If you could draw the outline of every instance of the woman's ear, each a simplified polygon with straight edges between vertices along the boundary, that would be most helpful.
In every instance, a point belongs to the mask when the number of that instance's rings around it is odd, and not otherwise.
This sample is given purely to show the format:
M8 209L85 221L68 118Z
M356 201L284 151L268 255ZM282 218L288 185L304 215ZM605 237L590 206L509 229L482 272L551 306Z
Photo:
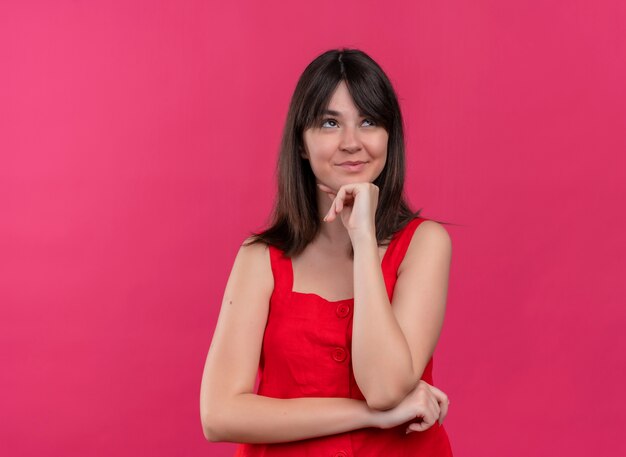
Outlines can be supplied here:
M300 154L300 156L305 159L307 160L309 159L307 154L306 153L306 152L302 146L300 146L298 147Z

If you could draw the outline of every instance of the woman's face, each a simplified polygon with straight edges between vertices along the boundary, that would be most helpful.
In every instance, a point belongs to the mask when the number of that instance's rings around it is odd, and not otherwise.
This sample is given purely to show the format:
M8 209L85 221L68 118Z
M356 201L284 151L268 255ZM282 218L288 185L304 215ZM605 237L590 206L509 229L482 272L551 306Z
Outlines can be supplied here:
M387 153L388 133L383 127L375 124L373 120L361 115L348 91L346 84L342 81L337 87L330 100L328 110L324 114L321 123L304 131L303 136L305 150L300 154L303 158L308 159L317 181L334 189L339 189L343 184L359 182L373 182L381 173L386 163ZM357 165L350 165L345 162L362 162Z

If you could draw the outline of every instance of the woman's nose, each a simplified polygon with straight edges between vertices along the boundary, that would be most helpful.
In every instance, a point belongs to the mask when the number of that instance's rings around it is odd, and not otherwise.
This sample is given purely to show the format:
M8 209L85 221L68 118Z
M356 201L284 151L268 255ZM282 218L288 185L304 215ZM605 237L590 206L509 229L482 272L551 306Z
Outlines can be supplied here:
M361 147L361 143L358 134L357 129L353 127L344 127L341 137L340 148L344 150L359 150Z

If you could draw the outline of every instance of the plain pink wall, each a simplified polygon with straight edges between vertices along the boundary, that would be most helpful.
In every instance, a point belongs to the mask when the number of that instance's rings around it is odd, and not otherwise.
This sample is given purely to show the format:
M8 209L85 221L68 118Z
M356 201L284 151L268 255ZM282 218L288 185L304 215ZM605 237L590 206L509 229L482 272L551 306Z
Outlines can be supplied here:
M274 167L287 106L298 76L310 60L327 49L343 46L362 48L384 67L398 91L407 127L407 193L426 217L449 221L454 250L446 322L435 357L434 382L450 396L451 406L446 425L456 456L484 457L626 455L624 396L625 373L626 203L626 53L624 1L560 1L330 2L76 1L15 1L0 4L0 442L6 456L169 456L232 455L234 444L204 441L198 407L201 375L226 281L240 241L265 223L275 190Z

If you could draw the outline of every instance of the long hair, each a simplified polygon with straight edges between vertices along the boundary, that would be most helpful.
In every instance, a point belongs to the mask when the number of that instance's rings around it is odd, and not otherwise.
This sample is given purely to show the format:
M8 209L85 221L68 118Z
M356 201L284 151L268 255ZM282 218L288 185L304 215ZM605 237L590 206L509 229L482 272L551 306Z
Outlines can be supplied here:
M344 81L355 104L363 114L384 127L388 134L387 157L385 165L380 174L373 182L379 189L379 198L375 218L377 245L386 245L394 234L414 218L419 216L422 209L413 212L406 201L404 193L405 167L405 146L402 117L397 97L390 81L379 65L363 51L344 48L325 52L313 60L305 69L298 81L291 100L281 142L277 168L278 193L273 205L270 227L258 233L253 232L246 245L261 242L277 247L289 257L300 254L319 232L322 222L318 216L316 179L308 161L300 156L300 152L304 150L303 132L319 122L338 84ZM349 253L352 259L354 253L352 247Z

